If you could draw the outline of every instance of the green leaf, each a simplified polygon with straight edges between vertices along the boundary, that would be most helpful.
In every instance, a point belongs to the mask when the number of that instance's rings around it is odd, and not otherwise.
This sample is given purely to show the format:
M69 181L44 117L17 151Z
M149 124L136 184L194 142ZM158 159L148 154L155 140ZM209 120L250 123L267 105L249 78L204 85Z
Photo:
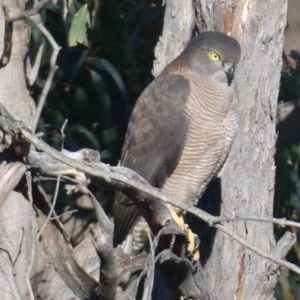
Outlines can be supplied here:
M113 80L116 85L122 96L122 101L120 101L120 107L126 116L128 115L128 102L127 91L124 83L117 69L108 61L106 59L88 58L86 61L86 65L90 68L98 72L105 71Z
M115 126L103 131L101 135L101 144L109 144L114 142L118 142L123 140L123 135L120 134L120 128L117 126Z
M72 21L70 30L69 35L69 47L76 46L79 44L82 44L88 47L90 47L91 42L88 39L87 31L90 26L90 16L87 4L84 4L75 15Z
M38 29L33 21L29 19L26 19L26 24L31 28L30 35L31 33L30 39L31 39L30 43L31 45L29 51L29 53L31 61L32 62L34 61L38 52L40 46L43 45L43 62L45 59L45 54L47 46L47 43L45 38L39 29ZM48 62L48 56L46 59L47 59Z
M73 97L74 105L71 107L80 115L85 115L89 101L89 99L85 91L82 87L78 86L75 88L74 99Z
M86 59L89 54L89 50L85 49L80 56L77 63L75 68L74 69L73 73L69 80L69 84L72 84L78 74L78 73L82 67L82 66Z
M71 126L71 130L77 135L78 135L88 141L94 149L98 150L100 149L100 145L96 137L93 132L92 132L85 127L79 124L78 124Z
M101 157L101 161L112 158L113 157L112 153L108 150L104 150L100 152Z
M88 69L91 78L91 82L96 93L96 97L97 101L99 104L99 124L101 124L101 127L105 129L110 128L111 124L111 105L109 93L106 84L101 75L94 71L90 69Z

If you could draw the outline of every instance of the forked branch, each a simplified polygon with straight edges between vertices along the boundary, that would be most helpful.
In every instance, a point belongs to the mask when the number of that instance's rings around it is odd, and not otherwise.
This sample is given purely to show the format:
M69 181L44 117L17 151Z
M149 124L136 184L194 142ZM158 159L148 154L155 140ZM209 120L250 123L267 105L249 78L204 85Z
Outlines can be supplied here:
M148 184L137 174L131 170L121 167L113 167L100 163L87 165L87 164L74 160L57 151L41 140L36 137L20 126L20 121L17 122L17 125L7 121L14 119L0 116L0 127L5 133L21 137L32 144L37 148L43 151L64 164L98 178L100 183L107 187L126 192L129 188L131 193L138 196L145 201L152 199L157 199L161 201L178 207L198 217L210 225L220 230L238 242L246 248L252 251L258 255L280 265L284 266L300 275L300 268L272 254L263 251L252 245L245 240L239 237L231 230L227 227L218 223L227 221L228 219L223 220L218 217L215 217L198 208L172 197L153 187ZM286 239L285 244L281 246L279 253L284 256L296 241L295 234L290 234ZM299 223L290 221L284 225L291 225L299 227ZM274 219L269 219L263 218L264 222L268 221L274 223Z

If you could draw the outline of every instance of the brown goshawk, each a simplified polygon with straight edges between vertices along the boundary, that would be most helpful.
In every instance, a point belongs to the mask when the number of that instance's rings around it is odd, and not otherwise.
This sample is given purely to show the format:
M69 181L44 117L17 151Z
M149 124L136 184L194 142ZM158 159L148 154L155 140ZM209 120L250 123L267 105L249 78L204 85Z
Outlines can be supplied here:
M138 99L130 119L121 158L121 165L132 169L138 173L154 186L160 188L166 193L183 201L195 204L204 191L210 181L221 169L227 157L237 129L238 121L238 98L234 75L235 67L240 58L241 52L239 44L235 39L219 32L205 32L191 40L186 49L172 62L165 69L144 91ZM116 194L114 220L115 224L114 241L115 246L122 243L126 237L127 252L139 251L147 239L146 223L130 200L120 192Z

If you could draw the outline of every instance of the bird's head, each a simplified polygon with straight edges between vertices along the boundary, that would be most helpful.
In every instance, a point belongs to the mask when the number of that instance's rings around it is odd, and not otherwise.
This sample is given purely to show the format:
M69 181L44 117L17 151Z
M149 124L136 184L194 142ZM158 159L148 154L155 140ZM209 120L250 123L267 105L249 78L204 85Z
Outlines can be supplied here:
M192 39L183 53L186 59L188 67L191 71L211 78L219 82L230 85L234 75L234 71L241 55L241 49L237 40L223 33L211 31L203 33Z

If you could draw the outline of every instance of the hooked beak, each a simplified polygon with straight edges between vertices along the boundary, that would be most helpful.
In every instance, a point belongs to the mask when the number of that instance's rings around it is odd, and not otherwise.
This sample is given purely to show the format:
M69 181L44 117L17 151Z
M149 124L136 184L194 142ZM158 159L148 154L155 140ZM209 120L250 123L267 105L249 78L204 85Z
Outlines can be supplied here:
M234 67L233 63L229 62L225 62L224 64L223 62L223 69L226 74L229 84L230 84L233 78L234 74Z

